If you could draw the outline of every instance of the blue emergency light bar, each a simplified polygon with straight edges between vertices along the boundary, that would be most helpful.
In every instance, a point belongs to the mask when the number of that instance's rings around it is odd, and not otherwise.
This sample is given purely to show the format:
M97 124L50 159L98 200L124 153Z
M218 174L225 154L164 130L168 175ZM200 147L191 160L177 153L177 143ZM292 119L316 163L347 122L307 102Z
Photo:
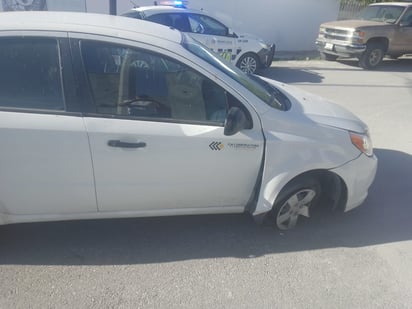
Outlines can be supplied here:
M160 4L158 5L163 5L172 6L180 8L186 8L188 1L182 0L175 0L173 1L155 1L155 5Z

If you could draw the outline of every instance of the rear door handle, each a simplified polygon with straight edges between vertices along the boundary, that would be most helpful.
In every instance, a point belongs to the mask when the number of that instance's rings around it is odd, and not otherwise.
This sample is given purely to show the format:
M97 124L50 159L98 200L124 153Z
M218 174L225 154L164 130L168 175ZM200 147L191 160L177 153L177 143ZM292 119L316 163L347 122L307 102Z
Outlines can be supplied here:
M134 142L136 143L130 142L126 142L119 140L109 140L107 144L111 147L126 148L142 148L146 147L146 143L142 142Z

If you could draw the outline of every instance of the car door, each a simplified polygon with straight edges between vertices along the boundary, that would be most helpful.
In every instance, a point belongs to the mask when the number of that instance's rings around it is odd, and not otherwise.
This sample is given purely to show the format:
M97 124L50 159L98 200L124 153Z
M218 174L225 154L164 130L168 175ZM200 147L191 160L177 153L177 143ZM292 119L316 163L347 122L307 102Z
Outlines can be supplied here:
M136 211L143 215L150 215L166 213L238 212L243 210L252 194L258 175L263 153L263 137L258 125L229 137L224 135L224 123L228 106L241 104L237 99L230 95L221 87L195 70L171 58L142 49L101 42L80 40L81 54L85 68L85 83L90 86L95 111L84 115L89 136L95 176L99 211L119 212Z
M236 38L229 34L229 29L224 25L215 19L207 15L190 13L181 14L187 16L190 27L190 32L192 37L205 45L212 50L219 54L228 61L233 61L241 51Z
M50 215L57 216L67 214L97 211L90 152L86 130L80 113L71 111L69 106L73 93L69 88L71 77L70 57L67 56L68 48L67 34L61 33L61 39L45 33L21 33L17 36L0 36L0 209L2 215ZM63 85L68 87L63 91Z

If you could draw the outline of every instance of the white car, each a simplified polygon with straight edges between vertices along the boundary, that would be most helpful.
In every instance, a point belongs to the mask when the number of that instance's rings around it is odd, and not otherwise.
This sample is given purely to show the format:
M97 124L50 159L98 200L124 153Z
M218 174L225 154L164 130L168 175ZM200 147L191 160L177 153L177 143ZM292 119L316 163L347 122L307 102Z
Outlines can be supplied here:
M190 34L193 38L200 42L229 61L231 61L243 71L250 74L255 74L260 69L268 67L272 64L275 51L275 44L268 44L264 40L249 34L238 34L233 31L222 23L209 15L205 11L201 11L179 7L160 5L158 6L147 6L134 8L129 11L122 14L122 16L141 19L162 24Z
M214 54L187 35L164 26L123 17L93 14L60 12L14 12L0 15L0 224L41 221L178 215L191 214L250 213L259 221L271 222L280 229L289 229L295 226L300 215L308 217L315 207L324 207L334 210L348 211L362 203L374 178L377 166L366 124L341 107L287 85L253 75L249 76Z

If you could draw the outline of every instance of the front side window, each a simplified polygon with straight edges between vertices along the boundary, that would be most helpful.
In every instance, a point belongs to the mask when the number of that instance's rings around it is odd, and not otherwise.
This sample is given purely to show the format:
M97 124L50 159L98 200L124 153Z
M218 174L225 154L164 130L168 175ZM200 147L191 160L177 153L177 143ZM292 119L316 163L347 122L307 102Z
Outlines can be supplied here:
M84 64L91 89L97 113L131 117L147 118L152 119L156 118L167 119L171 121L205 122L223 125L229 105L236 99L214 82L187 66L167 57L146 51L127 47L93 42L82 42L81 47Z
M189 17L190 26L191 28L191 32L209 35L226 36L228 35L228 28L216 20L212 18L205 15L195 14L190 14Z
M0 38L0 107L51 110L64 110L64 105L61 74L61 69L58 44L56 39L21 37L16 38Z
M408 9L405 13L402 18L401 23L402 24L405 26L412 27L412 7Z

